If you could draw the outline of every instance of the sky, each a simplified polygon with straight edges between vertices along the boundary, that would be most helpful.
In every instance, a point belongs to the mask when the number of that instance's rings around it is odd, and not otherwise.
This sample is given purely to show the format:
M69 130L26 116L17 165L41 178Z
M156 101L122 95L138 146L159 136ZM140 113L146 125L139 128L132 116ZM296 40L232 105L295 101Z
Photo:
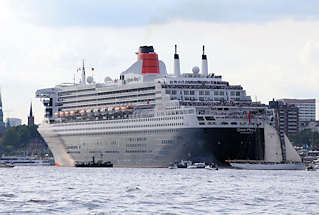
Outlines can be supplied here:
M26 123L30 105L32 101L36 124L42 122L45 109L35 95L37 89L53 87L57 84L79 80L79 75L76 71L84 58L87 68L94 67L94 80L101 83L107 75L115 79L137 59L135 53L140 45L153 45L160 59L164 61L169 73L173 73L173 62L174 44L177 44L181 62L181 73L190 72L193 66L200 66L202 45L204 45L208 59L209 72L219 75L232 84L241 84L252 99L266 103L274 98L316 98L319 102L319 1L315 0L300 1L296 0L203 0L199 1L183 0L174 1L166 0L139 0L135 1L123 0L112 1L88 0L70 0L66 1L44 0L1 0L0 15L0 83L4 114L4 118L11 117L21 118Z

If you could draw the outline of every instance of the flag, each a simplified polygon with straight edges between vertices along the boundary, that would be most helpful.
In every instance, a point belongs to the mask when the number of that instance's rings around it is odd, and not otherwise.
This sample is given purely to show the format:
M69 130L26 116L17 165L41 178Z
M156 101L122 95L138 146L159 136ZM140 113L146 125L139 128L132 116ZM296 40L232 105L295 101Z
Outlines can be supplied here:
M250 124L251 119L250 112L248 112L247 117Z
M94 68L92 67L91 69L93 73L94 69Z

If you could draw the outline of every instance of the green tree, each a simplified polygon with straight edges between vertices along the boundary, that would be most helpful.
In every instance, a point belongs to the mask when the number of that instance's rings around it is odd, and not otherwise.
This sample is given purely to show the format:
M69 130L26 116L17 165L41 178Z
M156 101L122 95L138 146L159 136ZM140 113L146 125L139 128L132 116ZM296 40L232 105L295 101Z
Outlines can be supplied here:
M43 140L37 130L37 126L35 126L29 127L25 125L21 125L21 126L12 127L6 130L3 135L0 141L0 153L9 154L15 154L19 152L25 151L26 148L33 138L38 138L42 140Z
M305 148L310 147L315 149L319 149L319 134L318 132L314 132L310 129L306 129L300 132L295 135L291 135L290 138L290 140L295 144L293 145L301 146Z

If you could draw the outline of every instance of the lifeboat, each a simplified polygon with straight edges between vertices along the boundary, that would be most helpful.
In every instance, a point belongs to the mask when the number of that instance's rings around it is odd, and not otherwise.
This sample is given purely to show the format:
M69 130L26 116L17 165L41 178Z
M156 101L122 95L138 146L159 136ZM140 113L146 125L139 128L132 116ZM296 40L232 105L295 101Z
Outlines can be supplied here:
M126 106L122 106L121 108L120 106L120 110L126 110L128 108Z
M109 108L106 110L111 111L113 110L113 107L107 107Z
M60 113L58 112L56 112L54 113L55 117L59 117L60 115Z
M133 109L133 107L131 106L126 106L126 109Z
M69 116L70 114L70 112L69 111L65 111L64 114L65 116Z
M78 114L79 112L79 110L76 110L75 109L74 114Z
M88 109L85 111L89 114L95 113L94 112L94 110L92 109Z
M75 113L74 111L70 111L69 113L72 117Z
M61 113L59 114L61 118L62 117L65 116L65 112L62 111L58 113Z
M113 109L116 111L120 110L120 107L118 106Z
M84 109L80 111L81 116L82 115L85 115L86 113L86 109L85 111Z

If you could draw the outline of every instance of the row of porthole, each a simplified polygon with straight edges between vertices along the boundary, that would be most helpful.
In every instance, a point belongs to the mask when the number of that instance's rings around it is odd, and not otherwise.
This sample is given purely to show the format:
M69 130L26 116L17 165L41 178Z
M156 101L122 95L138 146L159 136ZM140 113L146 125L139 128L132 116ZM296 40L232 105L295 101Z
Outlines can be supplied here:
M66 124L68 125L62 124L55 124L55 127L68 126L72 126L72 127L76 125L87 125L104 124L108 124L125 123L130 123L139 122L152 121L167 120L171 120L184 119L184 117L183 116L179 116L177 117L168 117L150 118L133 119L119 120L110 121L94 122L78 123Z
M155 127L172 126L181 126L185 124L183 123L169 123L165 124L153 124L155 125L150 124L138 125L123 126L107 127L88 128L68 129L57 129L54 131L59 132L74 131L91 130L109 129L123 129L138 128Z

